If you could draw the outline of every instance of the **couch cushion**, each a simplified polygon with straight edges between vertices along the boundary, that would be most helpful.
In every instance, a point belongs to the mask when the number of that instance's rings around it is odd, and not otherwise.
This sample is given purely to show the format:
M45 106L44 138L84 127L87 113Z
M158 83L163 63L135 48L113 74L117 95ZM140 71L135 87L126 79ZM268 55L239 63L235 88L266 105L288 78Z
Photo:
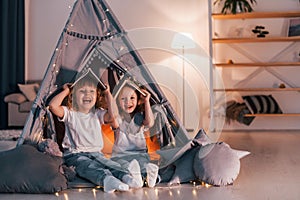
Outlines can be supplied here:
M33 102L31 101L26 101L22 103L21 103L19 107L19 112L30 112L30 110L32 106Z
M7 103L11 102L12 103L20 104L26 101L27 99L23 94L19 93L13 93L11 94L10 94L6 96L5 95L4 101Z
M29 101L34 101L35 97L36 99L37 92L39 88L39 84L37 83L33 83L35 84L18 84L18 86L20 90L25 96Z

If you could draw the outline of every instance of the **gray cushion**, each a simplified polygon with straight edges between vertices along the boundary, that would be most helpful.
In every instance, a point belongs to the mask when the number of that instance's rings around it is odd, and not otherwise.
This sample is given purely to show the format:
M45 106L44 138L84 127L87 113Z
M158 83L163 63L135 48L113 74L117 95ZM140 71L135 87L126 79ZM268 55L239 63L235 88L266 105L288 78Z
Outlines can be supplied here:
M175 167L175 171L171 179L168 183L170 185L184 183L189 182L196 179L193 169L193 166L195 154L198 152L201 147L199 146L197 146L187 151L184 155L174 162Z
M165 173L170 173L171 170L173 173L170 178L166 175L167 178L163 181L168 181L169 186L170 185L188 182L196 179L195 175L193 171L193 164L195 155L199 150L202 145L206 145L211 142L207 135L203 129L200 129L193 139L185 145L183 147L179 147L173 148L169 150L164 151L158 151L162 158L163 159L170 161L175 160L172 164L172 168L167 168L162 172ZM164 174L160 175L164 176Z
M200 150L195 154L193 169L195 174L197 178L209 184L217 186L221 186L225 185L232 184L237 177L239 173L240 167L240 159L250 153L247 151L241 151L232 149L229 145L223 142L219 142L217 143L213 143L202 146Z
M67 188L67 181L64 175L60 172L60 168L64 160L60 157L51 156L47 154L40 152L34 147L29 145L22 145L11 150L6 151L0 153L0 192L5 193L54 193L62 190Z

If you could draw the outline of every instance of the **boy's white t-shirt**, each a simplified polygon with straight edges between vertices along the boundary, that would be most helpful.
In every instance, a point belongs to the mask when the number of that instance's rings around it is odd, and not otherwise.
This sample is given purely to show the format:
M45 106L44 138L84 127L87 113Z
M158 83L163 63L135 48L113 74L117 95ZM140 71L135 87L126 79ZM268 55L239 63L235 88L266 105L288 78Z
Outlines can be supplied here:
M64 106L63 105L64 113L64 117L59 120L65 122L65 136L62 145L65 150L65 154L71 153L88 152L101 152L103 145L103 138L102 133L101 124L104 124L104 114L108 111L104 110L96 109L95 112L91 112L87 114L71 110Z

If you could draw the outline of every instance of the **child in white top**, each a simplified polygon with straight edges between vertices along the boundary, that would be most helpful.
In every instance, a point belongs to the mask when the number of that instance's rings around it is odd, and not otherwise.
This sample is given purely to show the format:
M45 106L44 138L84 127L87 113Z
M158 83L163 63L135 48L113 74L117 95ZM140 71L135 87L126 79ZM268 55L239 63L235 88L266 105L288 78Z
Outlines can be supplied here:
M128 83L126 83L120 90L119 94L116 98L118 109L119 114L112 124L115 136L115 141L113 149L113 155L112 159L124 165L124 163L129 162L134 159L138 161L143 175L146 176L147 186L152 187L155 185L158 174L158 166L150 162L147 148L145 135L147 130L154 125L154 118L150 103L150 94L146 89L141 89L145 96L138 92L136 88Z
M124 169L124 167L117 163L109 159L105 158L101 151L103 147L103 142L101 124L113 122L114 117L113 108L115 104L113 100L108 86L103 92L107 105L107 110L97 108L101 98L100 93L101 93L98 80L85 76L78 81L71 89L68 84L64 85L63 90L52 99L49 105L51 112L56 115L59 119L65 123L66 133L63 142L65 164L69 166L74 166L77 174L82 177L89 180L97 185L104 185L104 192L112 192L116 190L125 191L129 190L129 187L134 188L138 188L141 177L135 174L132 170L138 167L136 161L131 162L128 169ZM62 101L68 96L68 106L62 106Z

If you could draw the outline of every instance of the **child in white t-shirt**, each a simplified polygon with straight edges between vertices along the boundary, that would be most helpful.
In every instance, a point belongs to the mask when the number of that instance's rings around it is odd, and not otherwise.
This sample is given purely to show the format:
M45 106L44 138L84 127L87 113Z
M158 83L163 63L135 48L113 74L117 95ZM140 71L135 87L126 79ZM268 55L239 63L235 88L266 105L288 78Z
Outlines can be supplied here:
M158 175L158 166L151 162L149 157L148 152L145 135L149 128L153 127L154 121L154 116L151 108L150 101L150 94L147 90L143 89L139 89L145 96L140 93L135 87L128 82L121 88L116 98L116 100L118 107L118 113L119 113L112 124L112 127L114 131L115 139L113 150L113 154L111 159L124 165L129 162L135 159L138 161L141 169L141 172L146 179L148 187L154 187L156 183Z

